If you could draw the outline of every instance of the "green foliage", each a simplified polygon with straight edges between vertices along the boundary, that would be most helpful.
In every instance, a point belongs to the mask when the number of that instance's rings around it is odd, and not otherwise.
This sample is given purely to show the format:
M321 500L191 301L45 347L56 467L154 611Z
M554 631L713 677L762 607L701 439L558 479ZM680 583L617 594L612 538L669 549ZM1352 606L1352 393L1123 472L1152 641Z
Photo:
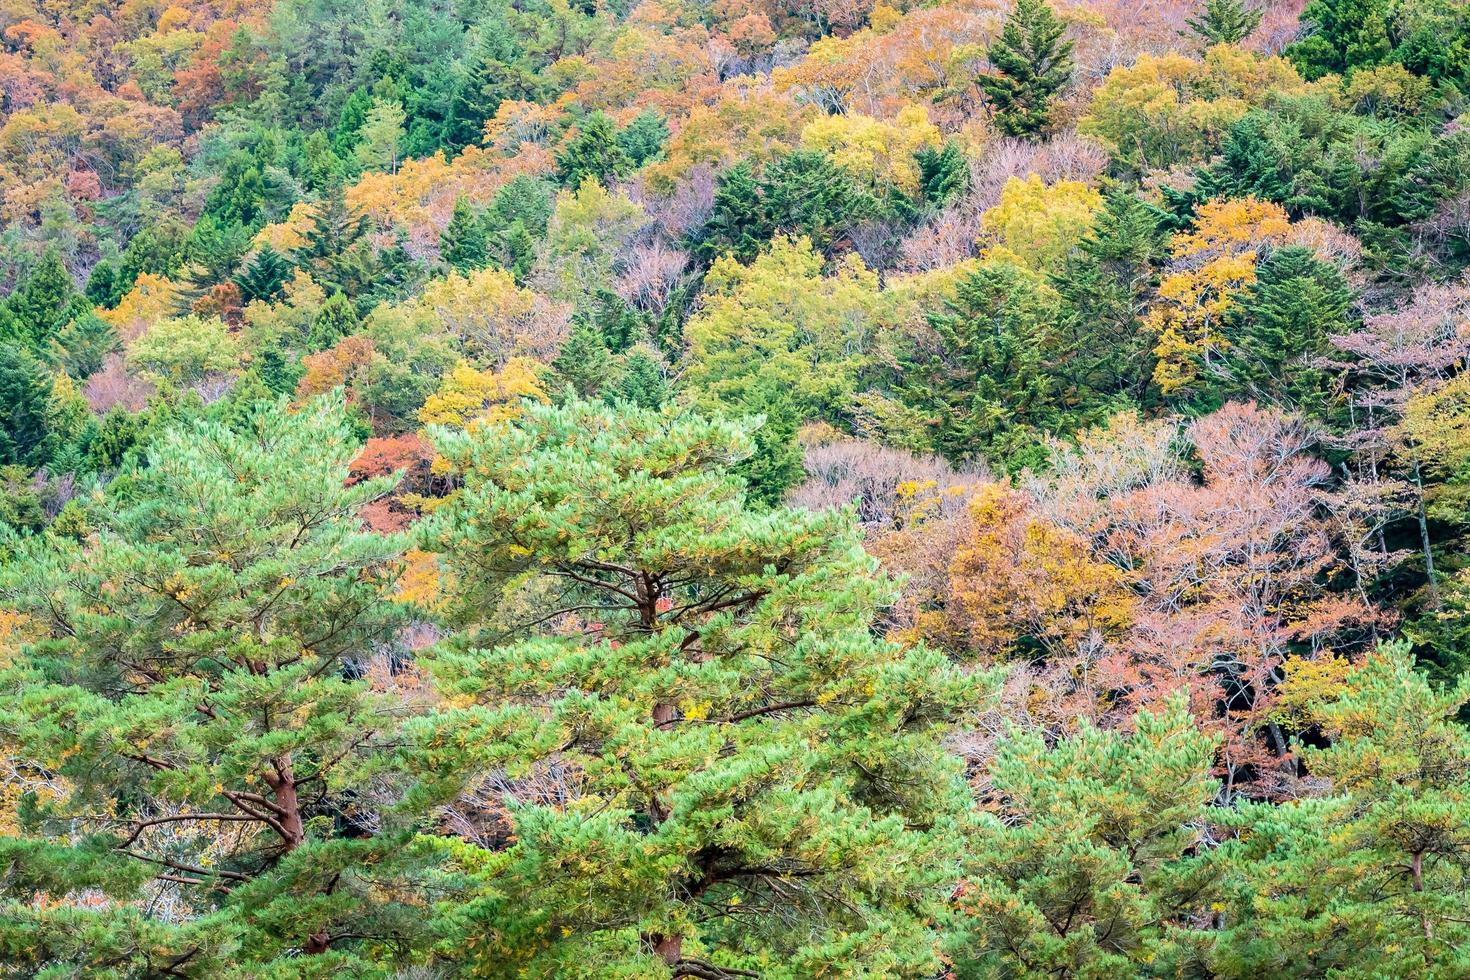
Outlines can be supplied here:
M1096 213L1090 231L1067 257L1061 270L1052 276L1051 283L1063 300L1062 314L1051 347L1059 378L1069 393L1065 399L1080 407L1097 407L1120 396L1138 404L1148 399L1152 375L1151 342L1141 323L1165 253L1165 238L1158 211L1129 193L1113 192L1106 197L1103 209Z
M933 206L941 206L967 188L969 180L969 163L958 143L952 140L937 148L930 146L921 147L914 155L919 170L920 182L920 193L924 202Z
M576 403L564 407L528 406L517 422L437 438L465 484L425 534L453 576L450 617L465 633L434 653L429 666L457 704L418 725L414 766L434 796L453 797L493 770L505 771L513 798L500 850L446 842L442 856L464 888L440 909L456 937L442 947L480 973L659 975L774 966L793 975L846 974L929 976L939 967L928 923L951 884L945 848L965 799L958 773L939 749L946 722L962 704L976 704L981 678L963 678L934 653L875 639L871 620L889 592L843 514L751 509L730 466L751 452L749 436L733 423ZM539 788L572 779L550 795Z
M456 200L451 219L440 236L440 257L457 271L463 274L484 267L489 262L489 236L484 217L476 211L462 195Z
M60 330L52 340L50 356L68 375L79 381L84 380L102 368L105 358L117 349L120 343L116 331L111 324L88 312L77 317Z
M667 118L652 110L644 110L634 117L627 126L618 132L616 139L618 145L634 169L661 158L664 146L669 136Z
M1223 971L1228 975L1324 975L1433 976L1458 974L1469 968L1470 932L1459 909L1470 866L1470 736L1454 717L1470 696L1470 677L1439 691L1418 674L1405 644L1381 648L1348 675L1343 692L1316 706L1314 717L1332 741L1327 748L1302 748L1303 760L1313 774L1332 781L1335 796L1283 805L1249 804L1233 821L1242 837L1233 856L1237 884L1221 941Z
M6 421L0 428L0 465L21 464L34 467L45 461L51 442L50 402L52 379L37 358L19 344L0 342L0 416Z
M253 302L271 302L277 298L285 284L291 277L292 267L288 259L266 243L255 254L248 265L233 279L240 291L242 304Z
M22 283L4 302L12 323L13 339L29 345L35 350L44 350L57 332L71 319L85 310L85 304L59 254L54 250L48 250ZM0 334L0 344L12 340Z
M623 148L610 118L598 110L590 114L577 125L574 135L568 140L557 155L558 177L563 187L577 188L589 179L605 184L631 170L635 165Z
M874 212L875 202L827 153L819 151L793 151L770 162L756 178L745 163L738 164L721 176L714 200L713 212L697 249L709 260L727 253L744 262L752 258L764 243L779 235L807 237L822 252L830 254L846 234Z
M181 961L226 949L234 969L262 976L304 953L321 953L324 967L353 973L393 961L419 920L394 898L394 865L407 859L402 837L386 825L370 838L352 839L352 800L378 776L388 706L348 669L391 641L402 613L385 598L402 542L362 532L359 511L389 488L382 480L343 485L356 448L342 424L342 404L328 398L293 414L285 404L259 404L236 430L214 421L168 429L150 448L147 469L114 487L95 513L96 532L83 542L57 537L29 541L0 573L0 597L6 609L31 618L39 629L5 678L1 729L6 740L62 780L65 789L32 803L23 840L8 848L7 941L30 936L30 945L9 944L11 964L62 963L85 972L94 952L60 935L67 920L116 956L123 974L144 973L160 946ZM129 904L155 882L169 882L194 919L177 925L151 919L149 943L127 942L143 921ZM116 899L58 915L34 899L75 888L81 871Z
M1131 732L1100 731L1088 724L1051 746L1037 731L1012 731L989 764L990 798L975 820L964 857L968 879L958 894L956 927L950 938L955 977L1036 976L1175 976L1170 967L1189 954L1176 946L1175 926L1209 905L1218 891L1219 865L1197 856L1204 844L1205 820L1217 785L1209 775L1216 740L1198 730L1183 697L1173 697L1159 711L1136 714Z
M1329 337L1349 332L1348 315L1354 294L1339 270L1317 259L1309 249L1294 245L1276 250L1258 266L1256 279L1238 307L1229 362L1236 389L1264 403L1281 405L1321 417L1327 410L1333 378L1314 360L1329 354Z
M993 105L1001 131L1014 136L1028 136L1044 132L1050 125L1053 97L1071 81L1073 42L1061 40L1066 28L1045 0L1017 0L1015 8L995 42L988 48L987 56L994 71L980 76L976 82Z
M360 321L354 306L342 292L335 292L322 306L312 321L307 340L310 351L320 351L332 347L340 340L356 332Z
M1343 74L1355 68L1380 64L1390 56L1394 47L1390 37L1394 0L1312 0L1303 11L1301 20L1311 26L1307 35L1288 49L1287 53L1306 78L1315 79L1329 73Z
M902 397L932 420L934 448L952 460L964 460L983 455L1012 470L1043 462L1044 434L1060 429L1063 404L1055 377L1048 371L1049 329L1057 314L1055 295L1033 274L1006 261L983 265L959 280L955 299L947 301L945 311L931 314L928 321L940 341L934 350L910 354L904 365Z
M1240 44L1254 32L1260 24L1264 11L1247 5L1243 0L1205 0L1199 16L1188 20L1187 25L1201 40L1206 47L1217 44Z

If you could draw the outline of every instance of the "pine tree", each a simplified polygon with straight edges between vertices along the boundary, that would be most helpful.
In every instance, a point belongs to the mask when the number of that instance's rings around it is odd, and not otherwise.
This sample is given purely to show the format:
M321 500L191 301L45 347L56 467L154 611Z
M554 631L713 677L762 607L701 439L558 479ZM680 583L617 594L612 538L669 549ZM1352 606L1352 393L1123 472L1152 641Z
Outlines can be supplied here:
M1011 470L1039 463L1045 432L1056 429L1061 400L1044 361L1052 347L1046 330L1056 314L1038 282L1028 272L1010 264L983 265L959 281L955 299L928 319L941 341L941 349L905 360L903 398L934 421L934 448L957 462L983 455Z
M631 349L624 359L622 375L617 392L618 399L641 408L656 409L662 406L668 398L668 386L665 376L665 364L656 351L644 343Z
M0 417L5 421L0 427L0 465L17 464L33 467L44 462L51 442L50 413L51 378L36 357L20 344L0 343Z
M566 143L557 155L558 176L562 186L575 189L588 179L604 184L632 170L632 162L622 148L616 136L612 120L599 110L587 116L577 127L575 133Z
M1017 0L1016 6L995 43L989 48L988 57L995 71L978 77L977 82L995 108L998 124L1005 133L1015 136L1027 136L1043 132L1050 124L1053 97L1071 81L1073 42L1061 40L1066 28L1045 0Z
M292 267L287 259L267 243L260 248L247 266L235 277L234 282L240 290L242 305L255 301L271 302L279 295L284 285L291 277Z
M806 236L819 250L830 254L835 244L874 211L874 202L826 152L798 150L782 156L767 165L760 178L760 205L763 223L770 233Z
M21 836L0 838L0 858L9 870L0 936L11 968L93 975L156 975L187 963L187 975L317 976L373 974L402 954L423 916L399 903L394 868L412 853L394 823L353 827L354 797L380 780L373 770L395 725L390 705L353 676L375 651L392 643L403 615L387 596L403 541L362 531L360 510L388 490L391 481L367 480L347 487L348 463L359 449L343 428L341 402L322 398L295 412L284 403L258 406L238 429L203 421L167 430L151 445L147 467L97 505L94 533L81 541L51 537L33 540L0 573L0 604L36 626L11 663L0 700L5 743L46 768L61 790L28 806ZM144 899L164 884L196 915L182 922L139 914ZM59 913L40 897L92 888L108 898Z
M1221 44L1238 45L1253 33L1261 22L1264 10L1249 7L1241 0L1205 0L1199 17L1187 20L1188 27L1202 40L1205 47Z
M1126 191L1108 194L1103 209L1094 216L1092 227L1050 282L1064 302L1052 353L1060 378L1070 390L1066 399L1081 408L1101 408L1120 396L1141 404L1147 398L1153 371L1151 340L1141 324L1167 250L1157 210Z
M461 195L456 201L451 219L440 236L440 257L461 274L485 267L489 262L489 238L485 218Z
M347 205L344 189L339 185L332 185L312 211L311 226L305 233L306 243L295 255L297 265L327 291L339 291L354 297L365 294L374 286L378 271L376 257L366 236L370 226L368 216Z
M967 187L969 179L969 163L959 145L950 139L940 148L924 146L914 154L920 177L920 191L923 202L935 207L941 206Z
M101 369L107 356L120 347L120 340L113 326L89 311L73 320L52 339L51 352L54 363L58 364L74 379L82 381Z
M494 15L479 25L479 40L473 53L465 62L444 120L441 144L452 153L481 142L486 121L492 119L504 99L536 100L543 92L544 86L528 63L522 46L502 16Z
M1256 280L1238 306L1234 326L1237 331L1228 360L1235 387L1256 400L1319 415L1325 410L1332 382L1329 372L1311 361L1329 352L1329 337L1349 333L1348 314L1354 297L1350 286L1337 269L1318 259L1310 249L1298 245L1277 249L1258 266Z
M352 302L340 291L333 294L322 306L312 321L308 336L308 347L313 351L320 351L328 349L357 330L360 321Z
M1310 774L1330 782L1332 795L1279 805L1252 804L1228 821L1243 839L1230 858L1232 874L1240 882L1226 908L1215 976L1460 976L1470 971L1470 927L1463 914L1463 891L1470 872L1470 736L1455 715L1470 698L1470 678L1462 677L1452 687L1437 690L1417 669L1405 643L1382 647L1349 672L1341 688L1308 703L1308 718L1328 740L1326 747L1302 747L1302 759Z
M790 489L800 483L805 475L802 452L796 438L800 417L790 392L779 390L772 383L761 383L741 405L741 409L762 422L751 434L753 449L751 455L736 468L736 472L745 480L751 500L767 506L778 505Z
M652 110L644 110L637 115L616 135L617 143L630 162L632 169L640 168L645 164L661 157L669 132L666 117Z
M463 490L437 514L428 536L454 582L448 616L463 628L462 640L436 650L429 667L459 705L416 727L426 791L450 799L488 772L506 771L509 799L495 849L446 845L445 861L468 890L453 901L453 929L482 941L457 944L468 970L486 975L727 976L777 963L790 975L931 976L939 970L928 921L953 883L944 841L967 796L941 746L946 720L958 703L975 703L981 678L961 676L934 652L877 639L871 621L889 592L844 514L751 509L730 466L751 452L749 436L733 423L577 402L564 407L528 406L520 420L439 438L439 449L463 476Z
M5 303L13 317L18 339L38 350L44 350L54 335L65 323L87 308L84 299L79 293L58 252L51 248Z
M741 161L727 170L720 176L716 189L710 218L697 245L698 252L706 262L724 254L730 254L744 263L753 258L770 234L762 213L759 188L748 161Z
M405 113L400 103L377 98L359 130L359 139L354 151L357 163L365 170L378 170L396 174L401 156L401 150L405 135L404 129Z
M1129 731L1102 731L1086 723L1051 746L1038 730L1013 731L1001 744L987 769L988 803L977 815L964 856L966 879L955 899L960 914L949 940L956 978L1040 976L1134 977L1168 975L1179 954L1171 924L1199 914L1221 896L1218 867L1194 854L1203 851L1204 829L1216 784L1210 775L1216 739L1199 731L1183 697L1173 697L1157 712L1138 713Z

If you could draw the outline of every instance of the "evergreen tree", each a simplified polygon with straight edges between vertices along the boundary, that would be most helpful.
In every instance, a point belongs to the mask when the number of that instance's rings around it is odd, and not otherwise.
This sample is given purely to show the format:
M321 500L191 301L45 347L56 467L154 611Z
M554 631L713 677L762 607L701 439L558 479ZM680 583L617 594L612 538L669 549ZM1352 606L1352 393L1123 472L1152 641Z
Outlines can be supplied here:
M90 273L85 289L85 295L92 304L106 308L113 308L126 292L117 263L111 260L104 259L96 264Z
M497 850L447 844L443 853L467 891L452 902L452 929L488 940L456 944L471 971L487 975L731 976L776 965L791 975L931 976L940 970L929 925L954 871L944 845L967 796L957 770L941 750L946 720L960 703L975 703L982 678L963 676L932 651L876 639L872 619L889 594L845 514L751 509L730 465L751 453L750 437L734 423L576 402L563 407L529 405L519 420L439 437L439 449L463 477L463 488L426 532L454 582L448 617L463 627L460 640L437 649L428 666L460 705L420 724L414 766L435 798L453 798L485 772L505 771L513 781ZM570 799L552 788L561 772L576 781Z
M271 302L279 295L286 282L291 278L292 266L287 259L267 243L260 248L247 266L233 280L240 290L242 305L255 301Z
M662 406L668 398L668 386L665 377L665 364L655 351L646 345L639 345L630 350L624 359L622 376L618 388L618 398L640 408L656 409Z
M617 143L631 164L633 170L662 156L664 146L669 136L667 120L664 116L652 110L644 110L634 117L627 126L616 134Z
M988 767L989 800L976 819L964 857L967 875L956 901L960 914L950 940L956 978L1045 976L1112 977L1173 976L1182 954L1170 925L1205 911L1220 893L1218 864L1194 855L1203 850L1208 808L1217 787L1210 775L1216 740L1199 731L1183 697L1174 697L1157 712L1139 713L1129 731L1101 731L1084 722L1079 730L1050 745L1039 731L1011 731Z
M761 205L764 222L771 234L801 235L809 238L818 249L829 252L836 241L872 213L873 203L827 153L811 151L795 151L778 158L766 167L760 179Z
M312 321L308 336L308 346L313 351L325 350L356 331L360 322L354 306L344 293L339 291L333 294L322 306Z
M457 271L463 274L486 266L489 262L489 237L484 216L477 212L465 197L461 196L456 200L451 219L440 236L440 257Z
M1053 97L1071 81L1073 42L1061 40L1066 28L1045 0L1017 0L1016 7L1006 22L998 39L987 51L994 72L980 76L977 82L995 108L1000 129L1011 136L1027 136L1043 132L1050 124Z
M39 350L44 350L57 331L67 322L86 309L85 299L79 293L58 252L50 249L5 303L14 320L13 328L19 340Z
M1067 400L1084 410L1101 408L1119 397L1141 404L1147 398L1153 372L1152 341L1141 325L1167 249L1157 210L1126 191L1108 194L1103 209L1095 215L1091 229L1050 282L1064 301L1051 353L1060 379L1070 391Z
M552 189L546 182L524 174L518 174L498 190L487 217L495 228L507 229L518 222L534 237L544 236L553 208Z
M51 441L50 405L52 379L38 360L22 344L0 343L0 417L5 421L0 427L0 465L17 464L33 467L44 463Z
M1221 44L1239 45L1255 31L1261 22L1264 11L1247 6L1243 0L1204 0L1204 5L1198 17L1187 20L1188 27L1202 40L1205 47Z
M400 159L405 135L404 128L405 114L401 105L393 101L377 99L368 113L359 132L359 139L354 151L357 163L365 170L375 170L396 173Z
M196 292L201 293L215 285L229 281L240 271L244 257L250 246L251 234L245 226L239 223L225 223L207 214L198 221L186 245L186 256L189 263L188 283Z
M442 145L452 153L481 142L486 121L492 119L504 99L536 100L544 88L527 61L523 48L506 20L498 14L479 24L479 39L474 51L465 62L445 116L441 138Z
M600 330L586 317L578 317L573 324L571 330L554 363L559 378L568 385L576 396L583 399L600 398L605 391L611 390L618 380L617 365L605 343Z
M1455 715L1470 698L1470 677L1462 677L1452 688L1435 689L1416 668L1405 643L1382 647L1349 673L1341 689L1312 700L1308 717L1330 741L1326 747L1302 747L1302 758L1310 774L1331 782L1333 795L1279 805L1251 804L1229 820L1243 838L1232 856L1233 895L1226 908L1216 976L1458 976L1470 971L1470 926L1462 912L1465 884L1470 878L1470 736Z
M351 296L366 294L373 286L379 270L371 244L366 238L369 227L368 217L347 204L343 187L333 184L312 211L311 226L306 232L306 244L296 252L296 264L326 290L343 292Z
M969 179L969 163L959 145L950 139L940 148L924 146L914 154L920 177L920 193L924 202L937 208L967 188Z
M762 212L759 186L747 161L741 161L721 174L716 188L711 215L696 246L701 257L708 262L723 254L730 254L742 262L748 262L771 235Z
M577 127L575 134L565 144L557 155L558 177L562 186L575 189L588 179L604 184L632 170L632 163L617 139L612 120L599 110L587 116Z
M1319 416L1326 410L1332 384L1330 373L1312 361L1329 353L1329 337L1349 333L1348 315L1354 297L1351 288L1338 270L1318 259L1310 249L1298 245L1277 249L1258 266L1256 279L1236 310L1234 342L1227 362L1236 388L1254 399Z
M744 401L741 408L751 416L762 420L751 434L753 452L735 470L746 482L750 499L766 506L778 505L789 490L801 482L805 475L802 452L796 438L800 416L791 393L768 383L761 383Z
M1308 79L1314 80L1331 73L1345 74L1356 68L1374 66L1386 60L1392 54L1391 26L1394 16L1393 0L1311 0L1300 15L1303 25L1309 25L1302 38L1288 48L1286 54Z
M77 317L59 331L53 339L50 352L54 362L58 364L74 379L82 381L101 369L107 356L120 347L120 339L112 325L89 312Z
M293 413L285 403L258 406L237 429L211 421L168 429L150 448L147 469L116 486L93 515L97 530L86 539L36 538L0 571L0 603L37 627L12 663L0 696L3 738L31 760L43 760L63 790L28 806L22 835L0 838L6 876L0 940L11 968L93 975L372 975L402 956L423 915L401 903L394 868L409 856L408 835L391 823L353 829L353 797L381 781L374 769L394 731L393 708L355 677L358 667L393 639L403 614L387 598L402 541L363 532L360 510L390 487L383 479L345 484L356 448L343 426L341 400L320 399ZM141 915L144 899L165 884L196 914L182 921ZM108 897L58 914L40 898L85 888Z
M1045 371L1050 345L1047 328L1055 317L1055 309L1032 274L1006 262L982 266L958 281L955 300L947 301L945 310L931 315L928 321L942 342L939 350L905 358L902 397L934 421L934 448L952 460L966 460L982 454L1012 471L1043 461L1044 433L1057 430L1060 405L1055 379Z

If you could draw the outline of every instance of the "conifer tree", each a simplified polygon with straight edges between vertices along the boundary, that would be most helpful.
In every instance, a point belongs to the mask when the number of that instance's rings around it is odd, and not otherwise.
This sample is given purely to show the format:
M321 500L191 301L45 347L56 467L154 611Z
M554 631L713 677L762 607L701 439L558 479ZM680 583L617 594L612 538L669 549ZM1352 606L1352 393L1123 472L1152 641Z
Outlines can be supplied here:
M355 308L346 295L339 291L333 294L322 306L312 321L308 337L308 345L312 351L320 351L332 347L340 340L356 331L359 321Z
M0 465L17 464L36 466L43 462L50 442L50 404L51 378L36 357L20 344L0 342L0 415L5 421L0 427Z
M617 135L617 142L635 170L660 157L669 135L667 120L664 116L652 110L644 110L637 115Z
M977 703L980 677L962 678L934 653L877 639L870 624L889 593L844 514L752 509L730 467L752 451L748 434L731 422L574 402L563 407L529 405L518 420L436 439L465 484L426 535L453 581L449 615L463 638L436 651L430 666L455 706L418 725L416 768L438 798L456 798L488 772L504 770L509 799L498 851L460 844L445 848L446 866L468 889L444 903L470 970L485 974L734 977L774 967L791 975L933 976L939 968L928 919L953 886L947 838L966 795L939 747L945 722L960 703Z
M402 541L363 532L360 510L389 490L390 480L345 481L357 447L343 424L341 399L320 399L293 413L285 403L256 405L238 428L202 421L169 429L153 441L146 470L115 485L90 519L97 529L83 541L43 537L25 544L0 573L0 604L33 626L0 687L0 738L57 780L59 792L29 804L20 837L0 839L0 859L7 865L0 943L10 967L105 975L363 975L397 959L423 918L400 903L392 866L407 856L406 839L389 824L355 825L352 801L370 785L385 789L373 767L396 724L388 704L359 679L361 665L392 643L403 614L387 598ZM141 917L137 904L164 889L190 914L183 921ZM39 897L95 888L107 899L57 914Z
M1216 741L1198 729L1183 697L1173 697L1159 711L1138 713L1131 731L1101 731L1086 723L1051 747L1038 731L1011 731L988 768L990 799L975 821L963 859L968 877L955 897L959 914L950 940L956 978L1008 976L1132 977L1166 975L1179 956L1169 925L1207 909L1220 893L1218 865L1200 858L1209 806L1218 785L1209 775Z
M1187 20L1188 25L1207 47L1219 44L1239 45L1256 30L1263 18L1263 10L1250 7L1241 0L1206 0L1198 17Z
M16 338L38 350L44 350L56 332L73 317L85 309L85 305L56 249L49 249L15 292L4 301L13 319Z
M562 186L576 189L588 178L603 184L632 170L632 162L618 141L612 120L599 110L587 116L577 127L575 133L557 155L558 176Z
M1332 381L1327 372L1312 360L1329 352L1329 337L1349 332L1348 316L1354 294L1339 270L1317 259L1310 249L1299 246L1287 246L1276 250L1258 266L1256 279L1236 311L1237 330L1228 362L1235 383L1242 392L1261 401L1317 414L1325 409Z
M1050 124L1052 99L1071 79L1073 42L1061 40L1066 28L1045 0L1017 0L1016 7L987 53L994 72L979 76L977 82L995 108L1000 128L1011 136L1027 136L1043 132Z
M461 274L485 267L489 261L489 237L484 217L461 195L456 201L451 219L440 236L440 257Z
M88 311L74 319L59 331L51 343L51 359L76 380L82 381L101 369L107 356L119 347L120 343L115 327Z
M235 277L234 282L240 290L242 305L255 301L270 302L276 298L291 275L291 264L284 256L270 245L266 244L259 249L246 267Z
M1470 676L1443 690L1433 686L1416 667L1406 643L1386 645L1348 673L1343 686L1309 700L1308 717L1330 741L1326 747L1303 747L1302 756L1309 773L1331 781L1332 795L1280 805L1250 804L1230 821L1243 837L1232 859L1232 876L1237 884L1227 908L1216 976L1458 976L1470 971L1470 925L1463 914L1463 895L1470 872L1470 735L1455 716L1470 697Z

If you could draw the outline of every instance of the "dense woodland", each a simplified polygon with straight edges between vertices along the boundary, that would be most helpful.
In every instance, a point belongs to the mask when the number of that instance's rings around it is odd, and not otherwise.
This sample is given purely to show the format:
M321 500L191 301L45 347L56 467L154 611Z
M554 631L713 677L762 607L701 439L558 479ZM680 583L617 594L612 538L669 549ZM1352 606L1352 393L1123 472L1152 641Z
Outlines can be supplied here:
M3 0L0 29L0 977L980 978L1452 978L1470 975L1470 114L1470 6L1454 0L400 0Z

